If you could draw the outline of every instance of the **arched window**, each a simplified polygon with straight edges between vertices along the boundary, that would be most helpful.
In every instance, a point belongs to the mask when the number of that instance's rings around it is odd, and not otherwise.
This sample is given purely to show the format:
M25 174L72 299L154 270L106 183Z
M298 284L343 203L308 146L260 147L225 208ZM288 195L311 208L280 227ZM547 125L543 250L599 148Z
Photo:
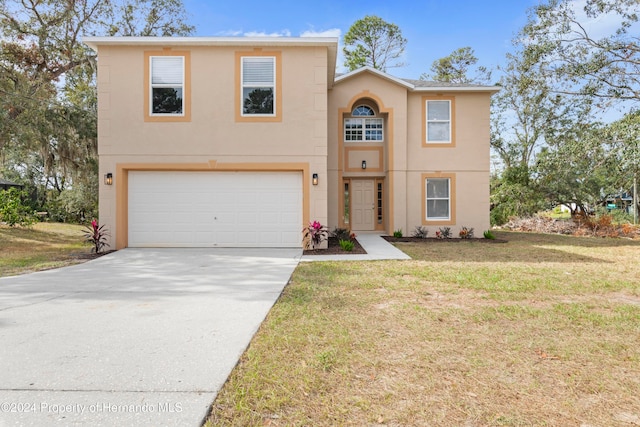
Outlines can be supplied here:
M353 118L344 118L344 141L383 141L383 118L360 118L363 117L371 117L376 115L374 111L371 107L364 105L358 105L352 112Z
M353 110L352 115L352 116L356 116L360 117L361 116L375 116L375 112L369 107L365 105L360 105Z

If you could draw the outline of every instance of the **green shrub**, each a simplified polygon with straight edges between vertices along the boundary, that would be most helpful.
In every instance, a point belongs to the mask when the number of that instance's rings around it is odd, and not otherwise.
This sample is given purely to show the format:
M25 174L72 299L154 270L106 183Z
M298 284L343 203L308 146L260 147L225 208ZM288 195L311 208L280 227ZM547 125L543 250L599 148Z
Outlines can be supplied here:
M341 240L343 239L339 240L339 244L342 249L342 250L350 252L354 249L355 245L353 241L349 240Z
M428 234L428 230L426 227L420 226L416 226L416 227L413 233L412 232L412 237L417 238L427 238Z
M351 235L351 234L350 230L336 227L331 233L331 236L336 238L339 240L349 240Z
M13 227L16 225L25 226L29 226L36 222L37 222L37 216L34 210L25 203L27 196L27 192L14 187L7 190L0 190L0 220L6 222L9 226Z
M393 232L393 237L399 238L403 237L403 234L402 229L398 229Z
M495 239L495 235L490 231L492 230L487 230L483 232L483 235L485 239L491 239L491 240Z

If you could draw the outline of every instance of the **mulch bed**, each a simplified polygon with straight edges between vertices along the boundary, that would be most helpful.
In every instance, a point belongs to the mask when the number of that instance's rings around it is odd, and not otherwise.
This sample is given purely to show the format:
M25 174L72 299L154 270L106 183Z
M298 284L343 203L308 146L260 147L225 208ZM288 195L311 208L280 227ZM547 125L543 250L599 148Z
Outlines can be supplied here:
M408 237L404 237L382 236L386 240L392 243L399 242L422 243L456 243L467 242L490 243L507 243L507 240L501 239L471 238L473 239L450 238L446 239L430 238Z
M352 240L354 243L354 249L351 251L345 251L340 247L338 238L332 237L328 237L328 249L303 250L303 255L342 255L363 254L367 253L357 240Z
M72 254L72 257L76 259L89 260L95 259L111 253L115 252L115 250L108 250L97 253L93 252L84 252L76 253Z

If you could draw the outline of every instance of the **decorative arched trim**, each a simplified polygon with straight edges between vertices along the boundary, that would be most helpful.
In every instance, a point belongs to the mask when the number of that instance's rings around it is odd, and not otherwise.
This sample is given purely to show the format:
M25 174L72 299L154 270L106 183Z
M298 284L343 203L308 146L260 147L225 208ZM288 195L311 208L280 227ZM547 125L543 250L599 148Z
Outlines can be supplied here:
M339 212L344 212L344 208L345 204L343 186L344 180L345 153L344 146L344 119L345 115L350 115L356 106L364 103L363 100L369 100L374 103L379 115L387 114L385 143L386 149L386 162L383 162L383 167L382 176L378 171L377 176L381 178L384 176L385 188L385 211L386 217L384 230L388 233L393 229L394 223L394 175L395 171L394 162L394 112L393 108L386 108L381 98L368 90L364 90L351 98L345 107L338 109L338 194L339 195L338 206ZM349 227L344 222L342 218L342 214L339 214L339 222L341 227Z

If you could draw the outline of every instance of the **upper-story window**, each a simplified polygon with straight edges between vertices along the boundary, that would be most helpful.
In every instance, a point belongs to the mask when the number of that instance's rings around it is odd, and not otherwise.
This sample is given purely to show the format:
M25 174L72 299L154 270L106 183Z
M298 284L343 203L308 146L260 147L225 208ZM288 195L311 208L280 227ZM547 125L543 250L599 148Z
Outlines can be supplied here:
M435 96L431 97L425 96L423 99L423 145L428 146L455 147L455 97L445 96Z
M150 56L150 72L151 76L150 81L151 88L150 93L150 115L155 116L183 116L185 111L184 97L185 73L185 64L183 56Z
M276 61L274 57L249 56L251 57L242 57L241 63L242 109L242 116L274 116L276 113L275 109L276 101Z
M427 100L427 143L433 142L438 143L447 143L451 141L451 102L448 100Z
M344 118L344 137L345 141L383 141L383 118L374 118L376 114L371 107L364 105L358 105L352 112L352 118Z

